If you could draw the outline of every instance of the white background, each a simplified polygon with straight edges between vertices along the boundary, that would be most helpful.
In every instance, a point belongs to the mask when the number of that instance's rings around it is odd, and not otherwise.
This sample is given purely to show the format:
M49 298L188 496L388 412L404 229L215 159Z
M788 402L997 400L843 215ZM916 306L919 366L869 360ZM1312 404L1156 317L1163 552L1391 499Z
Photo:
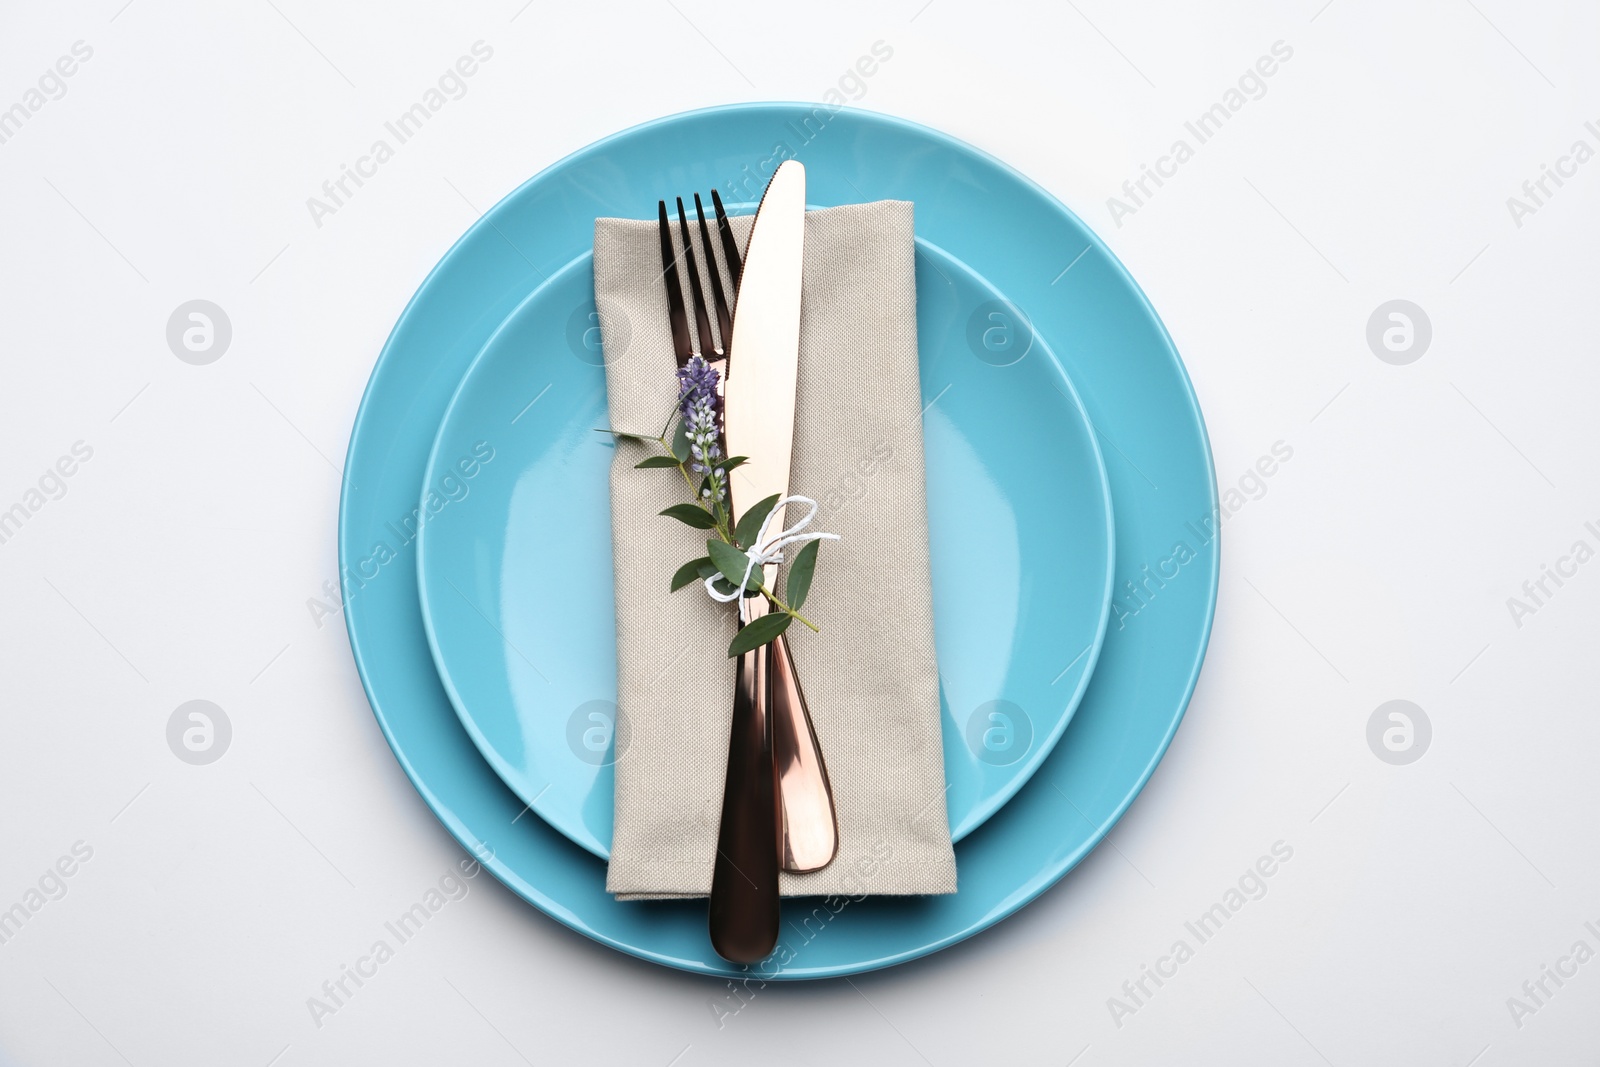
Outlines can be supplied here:
M1587 563L1518 627L1506 603L1600 520L1594 452L1600 161L1591 161L1518 227L1505 202L1600 119L1595 10L1490 0L1177 3L727 5L681 0L615 5L512 0L437 5L105 1L7 6L0 18L0 109L11 106L80 39L94 55L0 150L0 510L81 440L94 455L0 549L5 734L0 749L0 909L17 902L79 840L94 854L0 951L0 1047L15 1064L623 1063L1126 1064L1578 1064L1600 1059L1600 961L1589 961L1534 1013L1514 1019L1506 1000L1600 924L1595 633L1600 563ZM428 269L481 212L545 165L605 134L669 112L742 99L819 99L880 39L894 50L855 102L937 127L994 153L1042 183L1101 233L1149 294L1194 375L1225 489L1281 440L1294 454L1224 526L1222 587L1211 651L1187 720L1146 791L1100 849L1043 898L1001 926L935 957L855 979L765 989L733 1016L723 983L626 959L567 931L483 876L319 1028L306 1002L462 856L394 763L363 697L339 617L315 622L306 604L334 574L338 471L364 381L395 318ZM305 203L480 38L495 54L446 108L337 213L315 226ZM1294 50L1266 87L1120 227L1105 204L1279 40ZM1239 914L1119 1027L1107 1004L1280 839L1294 855ZM195 297L215 301L232 320L232 346L207 367L180 362L165 342L168 315ZM1365 341L1368 316L1394 297L1416 302L1432 321L1432 345L1406 367L1380 362ZM1391 698L1418 703L1434 727L1423 759L1393 767L1368 750L1367 718ZM234 731L221 761L191 767L167 747L167 718L192 698L221 705Z

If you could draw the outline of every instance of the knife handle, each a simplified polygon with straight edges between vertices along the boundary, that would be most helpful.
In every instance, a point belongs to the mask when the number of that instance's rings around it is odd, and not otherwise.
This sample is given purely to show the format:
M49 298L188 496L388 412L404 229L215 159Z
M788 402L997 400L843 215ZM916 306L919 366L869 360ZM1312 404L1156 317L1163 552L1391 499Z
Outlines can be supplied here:
M759 650L768 653L770 679L773 744L781 817L781 867L785 872L804 873L821 869L831 862L837 851L838 838L836 816L827 772L785 634Z
M717 954L730 962L749 964L765 958L776 944L779 928L778 814L775 787L766 645L739 656L723 800L709 906L710 939Z

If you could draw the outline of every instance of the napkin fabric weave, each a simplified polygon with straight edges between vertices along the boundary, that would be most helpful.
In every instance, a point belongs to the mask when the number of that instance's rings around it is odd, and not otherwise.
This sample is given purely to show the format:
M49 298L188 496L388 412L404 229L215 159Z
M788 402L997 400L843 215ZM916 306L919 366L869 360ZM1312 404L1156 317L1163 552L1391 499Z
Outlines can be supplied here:
M820 503L812 528L842 535L824 543L804 612L822 632L794 623L787 633L833 788L841 843L835 861L819 872L781 877L784 896L954 893L957 879L947 820L929 565L917 345L912 204L886 200L807 213L795 436L790 489ZM727 755L735 665L725 652L736 628L732 606L714 603L698 585L669 593L668 578L683 562L705 553L705 534L657 513L689 497L675 471L633 467L660 447L619 440L611 474L618 669L614 834L606 888L623 899L705 896L712 877ZM673 409L677 389L657 223L601 218L596 222L594 269L612 429L655 436ZM752 222L747 215L730 220L742 249ZM709 276L696 239L694 249L709 302ZM804 513L800 505L789 506L790 523Z

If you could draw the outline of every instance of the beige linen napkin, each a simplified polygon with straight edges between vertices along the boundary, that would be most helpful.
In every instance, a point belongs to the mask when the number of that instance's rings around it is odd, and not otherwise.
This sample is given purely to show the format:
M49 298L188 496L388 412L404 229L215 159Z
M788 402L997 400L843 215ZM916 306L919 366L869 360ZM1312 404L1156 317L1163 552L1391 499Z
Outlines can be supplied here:
M820 502L812 529L838 533L842 540L824 542L805 611L822 632L793 625L788 636L833 787L841 843L835 862L817 873L781 876L785 896L954 893L957 880L947 818L929 569L917 348L912 204L886 201L807 213L796 426L790 490ZM704 553L706 535L657 513L689 498L675 471L633 468L658 447L620 440L611 473L618 663L618 710L614 832L607 888L621 899L704 896L710 889L725 773L735 667L725 652L735 630L732 606L714 603L698 585L669 593L669 577L680 564ZM600 218L596 223L594 266L612 428L654 436L672 411L677 386L656 222ZM731 220L742 248L752 219Z

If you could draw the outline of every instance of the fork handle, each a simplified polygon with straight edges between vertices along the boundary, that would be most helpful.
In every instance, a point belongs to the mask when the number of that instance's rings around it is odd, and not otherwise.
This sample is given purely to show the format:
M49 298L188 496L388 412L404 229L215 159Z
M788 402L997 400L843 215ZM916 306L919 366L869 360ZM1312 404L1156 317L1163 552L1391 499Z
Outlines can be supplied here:
M749 964L765 958L775 946L779 930L778 808L776 802L769 678L765 645L739 656L723 800L709 906L710 939L717 954L731 962Z
M782 870L801 874L826 867L837 853L837 823L830 782L785 634L780 636L762 649L769 657L773 743L781 816L781 864Z

